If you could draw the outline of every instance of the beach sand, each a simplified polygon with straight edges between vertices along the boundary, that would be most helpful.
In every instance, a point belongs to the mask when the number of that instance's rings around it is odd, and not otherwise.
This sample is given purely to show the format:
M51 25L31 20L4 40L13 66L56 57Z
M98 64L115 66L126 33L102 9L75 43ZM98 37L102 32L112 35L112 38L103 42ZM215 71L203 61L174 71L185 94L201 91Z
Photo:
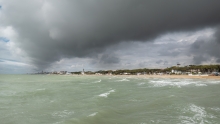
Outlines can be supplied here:
M128 77L133 77L148 78L186 78L191 79L189 78L198 79L220 79L220 76L201 76L197 75L199 76L195 75L193 76L183 75L113 75L113 76Z
M136 78L178 78L193 79L219 79L220 81L220 76L212 76L196 75L191 76L187 75L74 75L77 76L110 76L121 77L125 78L129 77ZM62 75L65 76L75 76L73 75Z

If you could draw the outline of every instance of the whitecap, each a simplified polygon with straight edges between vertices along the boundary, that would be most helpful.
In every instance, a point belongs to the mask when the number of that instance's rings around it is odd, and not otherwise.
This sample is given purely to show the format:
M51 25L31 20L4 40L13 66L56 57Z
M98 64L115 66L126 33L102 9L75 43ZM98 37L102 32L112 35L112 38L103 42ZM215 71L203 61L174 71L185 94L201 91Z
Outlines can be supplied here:
M104 97L107 98L110 93L115 92L115 90L111 90L107 92L99 95L100 97Z
M66 110L62 111L57 111L52 113L53 118L54 117L65 118L75 113L73 112L75 111L71 111Z
M95 116L95 115L99 112L96 112L91 114L87 117L89 117Z
M187 115L183 115L178 118L181 120L181 123L186 124L193 123L191 124L200 123L198 124L210 123L207 119L217 118L215 116L206 112L204 107L193 105L195 104L189 104L188 106L182 109L182 112Z
M194 86L208 86L205 84L197 84Z
M116 80L121 82L124 81L131 81L125 78L124 79L118 80Z
M210 80L209 83L212 84L220 84L220 81L214 80Z
M216 107L210 109L213 110L216 112L220 112L220 108Z
M201 86L199 87L203 86L207 86L207 84L206 84L202 81L186 79L166 79L162 80L153 80L148 83L154 85L149 87L159 87L170 86L174 86L180 88L183 86L191 85L196 86ZM209 81L208 83L210 83Z
M179 81L179 82L175 80L158 80L154 81L150 81L151 84L153 84L153 87L157 87L172 86L176 86L180 88L182 86L188 85L191 83L184 81Z
M92 82L93 83L99 83L103 80L100 79L100 80Z
M60 124L64 122L65 121L62 121L53 123L54 124Z
M146 84L143 82L139 83L136 85L140 86Z

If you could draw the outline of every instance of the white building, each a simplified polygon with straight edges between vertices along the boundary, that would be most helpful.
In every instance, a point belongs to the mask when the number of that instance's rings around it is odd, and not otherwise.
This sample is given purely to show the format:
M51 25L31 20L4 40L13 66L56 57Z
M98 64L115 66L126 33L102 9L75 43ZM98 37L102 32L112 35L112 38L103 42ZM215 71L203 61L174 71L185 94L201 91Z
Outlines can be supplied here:
M83 76L85 74L84 69L83 70L81 73Z

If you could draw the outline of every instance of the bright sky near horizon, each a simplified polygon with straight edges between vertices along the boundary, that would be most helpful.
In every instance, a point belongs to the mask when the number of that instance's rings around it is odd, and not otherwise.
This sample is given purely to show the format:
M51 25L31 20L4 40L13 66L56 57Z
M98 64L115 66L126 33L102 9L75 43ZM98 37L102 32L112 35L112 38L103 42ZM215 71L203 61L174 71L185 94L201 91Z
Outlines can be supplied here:
M194 0L195 1L187 0L169 0L165 1L157 0L150 0L146 1L140 0L113 0L109 1L97 0L67 0L63 1L57 0L21 0L17 1L7 0L0 0L0 74L12 74L29 73L42 71L82 71L83 67L87 71L94 71L112 69L157 68L164 68L172 66L178 63L182 65L197 64L220 64L220 56L220 1Z

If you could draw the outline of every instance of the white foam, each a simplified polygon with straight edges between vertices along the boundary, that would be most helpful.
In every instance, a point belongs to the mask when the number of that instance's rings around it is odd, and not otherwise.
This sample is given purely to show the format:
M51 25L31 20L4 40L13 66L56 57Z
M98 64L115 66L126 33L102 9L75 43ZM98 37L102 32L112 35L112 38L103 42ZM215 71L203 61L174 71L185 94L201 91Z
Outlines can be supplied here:
M215 116L206 112L204 107L193 105L195 104L191 104L189 105L181 111L184 113L188 114L188 116L180 116L179 119L181 119L181 123L184 124L200 124L209 123L207 124L211 123L206 119L216 118ZM191 115L193 116L190 116Z
M183 86L191 84L190 83L186 81L178 81L180 82L173 80L155 80L157 81L152 81L149 83L153 84L153 87L158 87L171 86L175 86L179 87Z
M218 80L210 80L209 83L212 84L220 84L220 81Z
M110 93L115 92L115 90L111 90L107 92L99 95L100 97L104 97L107 98Z
M95 81L92 83L99 83L103 80L99 79L101 80Z
M75 111L71 111L66 110L62 111L57 111L52 113L53 118L54 117L65 118L75 113L73 112Z
M54 124L60 124L64 122L65 121L62 121L53 123Z
M143 82L139 83L136 85L140 86L146 84Z
M215 108L211 108L211 110L214 110L216 112L220 112L220 108L214 107Z
M87 117L89 117L95 116L95 115L99 112L96 112L91 114Z
M199 81L198 80L182 79L164 79L162 80L153 80L149 82L149 83L153 85L152 87L158 87L171 86L175 86L181 88L183 86L191 85L198 86L206 86L208 85L203 83L205 82L203 80Z
M125 78L123 79L119 80L117 80L121 82L126 81L131 81Z
M196 86L208 86L205 84L196 84Z

